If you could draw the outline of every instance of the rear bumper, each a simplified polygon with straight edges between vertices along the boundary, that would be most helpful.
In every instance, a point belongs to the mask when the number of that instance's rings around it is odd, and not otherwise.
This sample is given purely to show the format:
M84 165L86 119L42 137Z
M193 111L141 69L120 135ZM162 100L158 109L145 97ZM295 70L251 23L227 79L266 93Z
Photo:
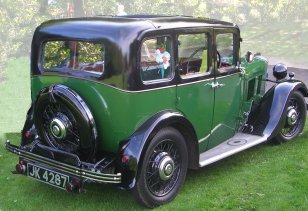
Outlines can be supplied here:
M36 154L31 151L21 147L13 145L8 141L6 143L6 148L8 151L18 155L19 158L27 160L28 162L40 164L45 166L45 168L51 169L55 171L63 173L71 176L76 177L86 182L109 183L117 184L121 183L121 173L113 174L109 174L103 173L97 169L95 164L90 164L79 161L76 165L72 165L52 159Z

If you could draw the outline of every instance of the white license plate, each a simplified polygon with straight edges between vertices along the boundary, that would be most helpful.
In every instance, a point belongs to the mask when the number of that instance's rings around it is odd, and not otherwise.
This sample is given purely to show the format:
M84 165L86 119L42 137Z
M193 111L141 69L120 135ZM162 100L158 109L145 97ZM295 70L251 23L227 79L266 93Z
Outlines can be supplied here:
M59 173L31 163L27 163L27 176L31 177L35 179L48 184L65 190L66 183L69 181L69 176Z

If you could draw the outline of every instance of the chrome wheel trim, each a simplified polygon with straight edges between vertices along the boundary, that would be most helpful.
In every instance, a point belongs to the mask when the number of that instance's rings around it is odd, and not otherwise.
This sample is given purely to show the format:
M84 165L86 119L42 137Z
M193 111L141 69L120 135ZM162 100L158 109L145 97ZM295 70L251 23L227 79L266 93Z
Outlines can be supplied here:
M50 123L50 129L51 133L55 138L60 139L65 139L67 133L67 129L63 121L57 117L55 119L54 117Z
M166 155L166 156L162 158L162 161L161 159L158 169L159 167L159 175L162 180L166 181L166 180L170 179L173 174L174 170L174 162L170 156Z
M298 119L298 114L296 110L292 107L291 106L288 110L287 117L287 123L290 127L291 126L295 125Z

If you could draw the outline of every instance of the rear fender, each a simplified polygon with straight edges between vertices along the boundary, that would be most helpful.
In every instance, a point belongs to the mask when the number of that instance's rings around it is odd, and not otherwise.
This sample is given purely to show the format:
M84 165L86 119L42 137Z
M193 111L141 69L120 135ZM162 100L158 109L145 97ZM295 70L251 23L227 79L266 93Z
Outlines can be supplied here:
M154 135L162 128L169 126L175 127L184 137L187 143L189 140L189 144L186 144L189 155L189 159L190 167L193 168L198 167L198 161L199 155L198 148L198 144L195 132L191 124L184 116L177 112L168 110L169 111L163 111L156 114L150 118L137 129L132 136L130 136L127 140L122 142L119 152L117 162L117 172L120 172L122 175L122 182L120 187L126 189L130 189L134 187L136 180L138 176L138 169L142 163L145 151L149 143Z

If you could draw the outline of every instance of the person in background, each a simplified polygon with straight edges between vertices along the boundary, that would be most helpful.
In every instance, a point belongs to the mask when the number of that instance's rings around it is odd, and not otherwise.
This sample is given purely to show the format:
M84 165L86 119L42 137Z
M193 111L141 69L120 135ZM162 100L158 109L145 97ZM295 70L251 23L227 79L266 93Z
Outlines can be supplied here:
M118 4L118 11L117 16L124 16L128 14L123 10L125 9L124 5L123 5L119 3Z

